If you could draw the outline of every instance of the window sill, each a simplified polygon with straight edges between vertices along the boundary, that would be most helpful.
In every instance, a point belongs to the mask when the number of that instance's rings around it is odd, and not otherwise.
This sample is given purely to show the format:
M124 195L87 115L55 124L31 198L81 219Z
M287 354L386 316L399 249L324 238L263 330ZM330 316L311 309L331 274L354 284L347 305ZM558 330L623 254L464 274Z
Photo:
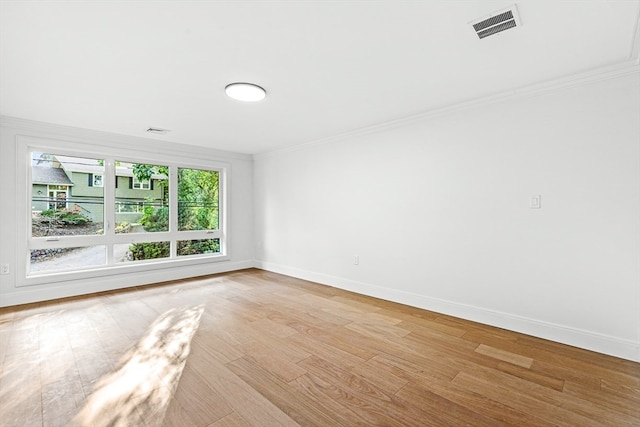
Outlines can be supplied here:
M152 271L156 271L160 269L169 269L193 266L205 265L209 263L215 263L229 261L230 257L227 255L217 254L219 255L195 255L182 259L177 258L166 260L159 260L141 261L116 265L104 266L78 271L71 271L44 273L28 274L21 283L17 283L15 287L20 287L44 285L54 283L105 277L111 277L119 275Z

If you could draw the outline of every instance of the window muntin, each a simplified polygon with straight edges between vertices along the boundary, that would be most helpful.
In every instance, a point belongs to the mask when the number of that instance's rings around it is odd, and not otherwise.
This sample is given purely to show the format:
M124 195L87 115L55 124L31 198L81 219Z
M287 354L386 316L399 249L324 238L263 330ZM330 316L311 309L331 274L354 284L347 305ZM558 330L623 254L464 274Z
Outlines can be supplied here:
M56 230L47 234L32 232L37 228L30 224L32 230L27 245L27 285L54 281L61 280L65 277L92 277L98 269L124 268L144 271L156 262L170 266L174 263L201 263L203 258L226 259L225 238L222 227L223 221L220 202L222 193L221 183L225 168L211 169L204 167L191 168L168 164L158 166L146 163L125 162L113 159L88 156L69 156L63 150L61 154L41 154L44 150L28 149L32 158L45 157L52 162L79 164L86 168L91 167L91 171L71 170L68 182L40 187L43 194L38 194L37 182L32 179L27 182L32 206L31 215L42 213L49 205L37 209L36 202L65 203L66 211L72 213L79 196L84 197L77 206L86 208L93 204L100 206L101 211L91 210L94 226L91 233L72 232ZM135 214L139 219L151 210L153 215L163 212L162 221L155 220L156 229L149 222L133 221L121 221L123 214ZM105 255L87 258L86 262L78 261L81 257L76 255L73 262L70 254L82 253L88 248L98 248ZM48 249L57 262L38 265L37 255ZM148 190L134 187L134 177L137 182L149 181ZM149 167L153 169L150 177L138 176L139 171ZM50 200L49 190L65 194ZM182 216L178 212L179 200L185 202ZM101 187L94 185L96 174L100 176ZM58 153L55 149L49 149L48 153ZM74 192L76 185L82 194ZM140 255L133 256L135 248ZM184 227L179 226L179 216Z

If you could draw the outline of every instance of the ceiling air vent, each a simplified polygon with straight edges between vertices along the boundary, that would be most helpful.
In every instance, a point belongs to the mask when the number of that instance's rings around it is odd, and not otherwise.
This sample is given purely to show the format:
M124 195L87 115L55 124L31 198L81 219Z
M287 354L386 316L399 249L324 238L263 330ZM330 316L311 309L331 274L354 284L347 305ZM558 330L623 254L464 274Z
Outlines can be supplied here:
M521 25L517 11L516 4L508 8L497 11L488 16L472 22L470 23L480 40L481 39Z
M169 130L168 129L164 129L151 127L147 129L147 132L154 134L165 134L169 132Z

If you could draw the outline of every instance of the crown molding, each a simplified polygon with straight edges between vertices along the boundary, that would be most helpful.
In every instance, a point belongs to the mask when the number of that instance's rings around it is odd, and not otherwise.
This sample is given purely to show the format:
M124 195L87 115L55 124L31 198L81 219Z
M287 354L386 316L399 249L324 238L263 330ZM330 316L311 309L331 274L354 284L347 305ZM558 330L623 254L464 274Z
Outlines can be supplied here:
M201 159L205 158L228 159L251 161L252 155L220 150L180 143L126 135L82 128L49 123L9 116L0 116L0 127L9 128L29 133L27 135L47 138L56 137L62 139L68 139L81 140L111 147L129 148L139 146L153 146L155 151L168 155L174 155L182 157Z
M461 102L381 123L372 125L304 143L265 152L253 154L253 159L259 159L341 141L352 138L405 126L465 110L483 107L492 104L517 99L536 96L560 91L568 88L585 85L635 74L640 74L640 64L637 53L634 59L613 65L541 82L494 94ZM638 43L638 37L636 37L636 46Z

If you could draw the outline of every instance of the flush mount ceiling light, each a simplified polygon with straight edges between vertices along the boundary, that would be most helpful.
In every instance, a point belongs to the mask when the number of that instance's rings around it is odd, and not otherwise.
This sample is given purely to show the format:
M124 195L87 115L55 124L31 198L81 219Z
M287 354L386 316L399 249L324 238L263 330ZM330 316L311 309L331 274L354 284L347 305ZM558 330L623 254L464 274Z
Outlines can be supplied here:
M225 89L226 94L231 98L241 101L248 102L256 102L264 99L266 95L266 91L261 87L257 85L251 83L239 82L235 82L237 83L232 83L226 86Z

